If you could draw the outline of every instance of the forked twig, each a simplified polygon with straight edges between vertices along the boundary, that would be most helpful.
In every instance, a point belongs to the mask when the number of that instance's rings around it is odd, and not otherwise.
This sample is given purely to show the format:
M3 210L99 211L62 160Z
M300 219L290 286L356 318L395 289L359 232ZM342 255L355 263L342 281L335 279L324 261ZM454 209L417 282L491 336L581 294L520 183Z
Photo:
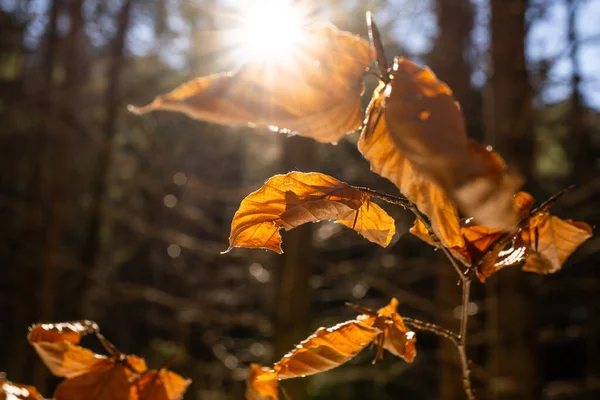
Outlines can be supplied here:
M416 329L428 331L445 338L449 340L454 344L458 351L461 364L463 387L468 400L475 400L475 396L472 388L470 362L467 355L467 345L468 307L470 300L470 291L472 279L468 272L463 272L458 261L452 255L448 249L442 245L441 241L434 232L430 220L418 208L416 204L404 197L396 196L383 193L368 188L360 187L356 187L361 192L389 203L401 206L406 209L411 211L423 224L426 228L429 234L447 258L459 276L462 287L462 308L459 334L457 335L451 331L433 324L407 318L403 318L407 324ZM346 303L354 309L365 314L374 313L367 309Z

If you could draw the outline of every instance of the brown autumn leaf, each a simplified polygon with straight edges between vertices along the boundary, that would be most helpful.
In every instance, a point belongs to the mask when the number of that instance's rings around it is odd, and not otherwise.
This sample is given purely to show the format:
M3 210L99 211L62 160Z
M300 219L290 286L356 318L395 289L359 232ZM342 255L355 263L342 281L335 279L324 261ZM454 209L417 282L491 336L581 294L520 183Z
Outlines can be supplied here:
M392 298L389 304L375 312L364 308L352 305L352 307L363 313L357 319L369 325L379 329L381 333L373 340L377 345L377 352L375 360L383 358L383 349L401 358L408 363L412 363L416 356L416 338L415 333L406 327L402 318L397 312L398 301L396 298Z
M55 376L70 378L81 374L88 371L98 360L98 356L89 350L76 345L80 342L83 335L96 332L99 328L93 321L77 321L75 322L69 322L53 324L38 324L31 327L28 336L28 341L34 348L44 363Z
M246 396L246 400L278 400L278 380L259 380L258 377L263 374L269 373L270 369L256 364L251 364L247 380Z
M128 356L121 353L99 333L97 324L90 321L81 321L52 324L39 324L32 327L28 336L28 341L32 344L42 360L54 375L68 378L59 384L54 393L54 400L81 400L83 393L96 400L129 400L131 384L139 374L145 372L147 368L144 360L133 355ZM111 355L107 356L97 354L77 345L83 335L90 333L95 333L100 341Z
M89 398L97 400L129 400L132 382L136 379L137 373L131 370L140 371L145 368L145 364L142 359L137 358L136 356L131 355L120 358L99 358L95 364L91 365L88 371L84 373L65 380L59 384L54 393L54 400L81 400L83 393L89 394Z
M4 375L5 374L0 373L0 400L44 400L44 399L35 387L26 385L16 384L7 380Z
M139 108L130 106L130 111L140 114L156 110L166 110L180 112L193 118L220 124L262 126L281 131L295 132L321 142L336 143L347 133L357 129L362 125L361 95L363 90L362 75L374 59L374 52L369 43L352 34L340 30L330 25L315 25L306 29L290 60L275 59L245 64L238 71L197 78L181 85L169 93L157 97L149 105Z
M186 379L171 371L164 369L150 370L141 375L133 384L131 390L130 400L181 400L191 382L191 379Z
M385 85L381 84L375 91L371 102L367 110L368 117L358 143L359 150L370 163L372 171L386 178L396 185L404 196L417 205L420 211L427 215L431 222L434 232L447 247L463 247L464 242L460 233L460 223L456 207L442 188L415 169L410 161L395 147L385 121L382 117Z
M448 86L442 82L427 68L422 68L403 58L397 58L392 69L390 83L381 85L375 92L367 113L367 120L359 144L359 149L370 162L372 170L389 179L431 219L435 232L447 247L461 246L457 213L450 205L454 201L467 214L483 224L498 228L513 228L517 221L512 212L511 198L522 181L517 175L507 173L503 160L489 148L467 139L462 113ZM437 198L431 199L430 192L434 192ZM419 198L419 188L423 191Z
M277 362L269 372L259 374L257 380L264 381L287 379L316 374L338 367L354 357L377 337L381 331L377 328L356 320L352 320L327 328L319 328L315 333L299 344L290 352Z
M592 228L587 223L561 219L550 214L547 207L537 210L531 211L534 203L533 197L525 192L520 192L513 198L513 206L515 215L519 216L521 228L511 233L506 233L483 226L470 224L462 228L466 246L462 249L450 249L456 257L458 253L467 255L467 259L470 263L478 265L476 272L479 279L483 282L488 277L503 268L524 263L522 270L543 274L554 273L561 269L567 258L584 242L592 236ZM425 228L417 221L411 231L424 240L431 242L431 239L424 235ZM534 211L534 215L529 214Z
M554 273L561 269L565 261L579 246L593 235L592 227L586 223L569 220L563 220L546 212L543 212L532 217L527 228L522 231L521 236L524 242L529 248L523 270L540 274L545 274Z
M356 188L327 175L316 173L293 172L283 175L274 175L261 188L247 196L242 202L232 221L229 252L233 247L266 248L282 254L280 229L290 230L307 222L317 222L323 220L334 220L356 231L367 239L384 247L389 244L395 231L394 220L376 204L371 202L369 197Z
M485 254L488 260L493 260L492 265L496 262L497 255L491 257L487 254L489 246L496 245L498 239L504 234L502 230L475 224L472 218L461 219L461 232L464 242L464 246L456 246L448 248L454 257L465 265L470 267L473 263L477 263ZM533 197L525 192L520 192L513 196L513 213L521 220L528 218L529 212L534 202ZM410 230L411 233L432 246L438 247L438 245L429 234L426 227L418 218L414 223ZM508 243L504 243L501 247L496 250L498 254Z

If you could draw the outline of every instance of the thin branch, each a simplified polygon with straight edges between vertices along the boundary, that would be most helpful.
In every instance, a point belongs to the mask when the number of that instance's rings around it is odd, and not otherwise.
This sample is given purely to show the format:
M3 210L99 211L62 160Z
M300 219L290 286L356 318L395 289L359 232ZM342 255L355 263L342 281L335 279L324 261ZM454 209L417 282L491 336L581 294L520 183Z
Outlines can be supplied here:
M427 331L449 340L457 346L459 346L460 336L453 332L449 330L438 325L423 321L407 317L402 317L405 324L415 329L422 331Z
M401 206L410 211L422 222L427 229L429 234L448 259L462 281L464 281L466 276L463 272L459 263L452 255L448 249L441 243L441 241L434 232L431 223L425 214L424 214L418 209L417 205L406 198L402 196L396 196L376 191L366 187L354 187L357 189L366 194L392 204Z
M441 241L434 232L431 223L425 214L420 211L416 204L404 197L400 197L378 192L369 188L357 187L361 192L395 205L399 205L409 210L421 221L436 244L440 248L459 276L462 284L462 308L459 334L457 335L450 331L436 325L408 318L404 318L406 324L416 329L428 331L445 338L451 341L456 347L460 357L463 385L464 390L468 400L475 400L475 396L472 388L470 360L468 359L467 352L468 307L470 300L470 291L472 279L470 272L475 268L467 269L464 273L459 263ZM551 197L552 202L548 201L543 203L540 207L547 207L558 199L562 194Z
M355 189L357 189L363 193L367 194L371 196L379 199L391 204L401 206L407 209L414 204L409 200L402 196L397 196L384 193L365 187L358 187L354 186Z
M471 373L470 362L467 356L467 331L469 314L468 313L468 307L470 300L470 295L471 279L467 276L462 283L462 301L461 320L459 336L459 341L457 347L459 354L461 363L463 386L468 399L471 400L475 400L470 377Z
M529 216L520 222L520 225L529 221L530 218L541 212L547 211L550 207L554 205L557 201L572 190L573 190L575 186L571 185L557 193L553 195L537 207L531 211Z
M445 246L441 242L441 241L434 232L431 224L427 216L422 213L414 203L407 207L424 225L428 231L429 235L430 235L447 258L459 276L461 281L463 282L468 278L463 272L459 263Z

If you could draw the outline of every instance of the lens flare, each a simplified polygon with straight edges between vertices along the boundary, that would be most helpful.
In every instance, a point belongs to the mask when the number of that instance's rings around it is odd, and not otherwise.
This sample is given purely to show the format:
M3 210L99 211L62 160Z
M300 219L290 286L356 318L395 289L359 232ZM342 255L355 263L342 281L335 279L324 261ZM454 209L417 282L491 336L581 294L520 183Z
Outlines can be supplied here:
M285 62L291 60L295 50L303 39L302 25L306 22L305 13L299 4L290 0L259 0L240 2L238 6L240 15L240 26L236 31L236 56L244 62L262 60L266 60L274 62Z

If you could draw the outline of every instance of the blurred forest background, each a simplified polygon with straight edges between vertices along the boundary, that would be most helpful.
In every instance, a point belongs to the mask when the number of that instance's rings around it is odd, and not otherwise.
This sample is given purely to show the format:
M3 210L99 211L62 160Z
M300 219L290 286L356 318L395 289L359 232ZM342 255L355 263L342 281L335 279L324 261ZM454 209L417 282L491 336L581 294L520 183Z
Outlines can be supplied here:
M331 222L308 226L284 234L284 256L239 248L225 255L232 216L241 200L273 174L295 170L324 172L347 182L397 194L395 186L373 174L355 147L356 133L334 146L259 130L215 126L167 112L139 118L126 112L126 104L143 104L191 77L235 68L229 34L239 0L0 0L0 368L15 382L33 384L48 395L55 383L26 341L27 327L34 322L93 319L123 352L137 354L157 365L177 353L173 369L194 381L185 398L211 400L243 398L248 363L271 364L319 326L335 324L355 315L343 305L347 300L376 309L395 296L400 300L399 313L457 329L460 302L455 273L443 257L407 232L414 216L402 210L384 206L398 220L395 243L384 250ZM528 177L526 188L540 201L572 183L577 187L554 207L555 214L596 225L600 219L600 0L392 0L386 1L300 0L313 10L313 16L366 37L365 10L372 9L382 31L389 56L402 55L429 66L452 87L465 112L470 135L493 146ZM599 399L600 391L600 239L592 238L568 260L564 270L552 276L534 276L512 268L490 278L485 285L475 284L469 329L474 384L481 399ZM369 351L332 372L282 384L294 399L464 399L455 348L424 332L418 335L418 358L412 366L390 355L373 367ZM367 78L369 90L376 80Z

